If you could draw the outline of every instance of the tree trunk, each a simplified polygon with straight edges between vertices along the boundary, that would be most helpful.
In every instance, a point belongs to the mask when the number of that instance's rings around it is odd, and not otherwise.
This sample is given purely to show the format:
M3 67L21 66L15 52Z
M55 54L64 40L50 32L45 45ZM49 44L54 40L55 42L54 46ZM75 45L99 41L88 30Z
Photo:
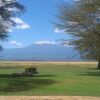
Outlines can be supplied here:
M98 62L98 70L100 70L100 59Z

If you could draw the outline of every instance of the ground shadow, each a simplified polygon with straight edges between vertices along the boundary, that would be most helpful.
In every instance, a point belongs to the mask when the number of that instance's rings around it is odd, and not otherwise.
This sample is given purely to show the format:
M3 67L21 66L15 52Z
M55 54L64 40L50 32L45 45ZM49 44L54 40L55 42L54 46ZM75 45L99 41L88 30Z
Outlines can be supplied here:
M36 76L30 77L26 76L14 77L10 74L0 74L0 92L16 92L27 91L27 90L40 88L48 85L52 85L52 84L56 83L56 81L48 78L48 77L52 77L54 75L39 75L35 77Z
M89 71L78 75L92 76L94 76L98 77L96 76L100 77L100 71L98 70L93 70L95 71L90 71L89 73Z
M56 75L33 75L36 77L54 77Z
M36 75L36 74L32 76L21 75L17 75L15 76L12 74L0 74L0 78L12 78L25 77L54 77L56 75Z
M94 67L96 68L86 68L89 70L98 70L98 68Z

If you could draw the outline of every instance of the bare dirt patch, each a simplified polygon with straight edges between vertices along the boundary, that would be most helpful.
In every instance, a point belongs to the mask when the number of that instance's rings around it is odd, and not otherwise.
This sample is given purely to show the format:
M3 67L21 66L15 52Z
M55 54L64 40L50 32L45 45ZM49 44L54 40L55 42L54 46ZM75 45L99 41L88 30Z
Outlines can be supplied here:
M0 100L100 100L100 97L95 97L81 96L0 96Z

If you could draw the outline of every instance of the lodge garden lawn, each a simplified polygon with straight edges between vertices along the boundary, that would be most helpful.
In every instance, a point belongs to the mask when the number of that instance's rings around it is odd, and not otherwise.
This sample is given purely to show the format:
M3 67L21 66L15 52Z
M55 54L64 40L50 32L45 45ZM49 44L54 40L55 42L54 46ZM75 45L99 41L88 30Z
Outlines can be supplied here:
M47 62L27 62L0 62L0 95L56 95L81 96L100 96L100 71L96 69L97 65L97 63L71 63L58 62L60 63L54 62L49 63ZM16 77L12 76L12 73L18 72L23 72L26 67L36 67L39 73L40 74L35 75L32 77L23 77L25 76Z

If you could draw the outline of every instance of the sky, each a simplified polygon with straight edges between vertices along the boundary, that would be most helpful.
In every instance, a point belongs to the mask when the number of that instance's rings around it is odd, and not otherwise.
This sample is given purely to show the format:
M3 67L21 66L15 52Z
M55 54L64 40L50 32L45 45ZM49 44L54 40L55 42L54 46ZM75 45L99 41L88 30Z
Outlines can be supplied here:
M56 41L60 39L69 39L70 37L70 36L59 30L57 28L54 23L51 22L57 21L56 14L57 16L58 10L57 11L59 5L66 0L20 0L18 1L26 7L26 12L19 17L14 19L15 21L18 25L12 29L8 30L10 31L8 41L2 42L1 45L3 45L4 48L19 48L27 46L33 44L45 44L43 43L52 44L56 44Z

